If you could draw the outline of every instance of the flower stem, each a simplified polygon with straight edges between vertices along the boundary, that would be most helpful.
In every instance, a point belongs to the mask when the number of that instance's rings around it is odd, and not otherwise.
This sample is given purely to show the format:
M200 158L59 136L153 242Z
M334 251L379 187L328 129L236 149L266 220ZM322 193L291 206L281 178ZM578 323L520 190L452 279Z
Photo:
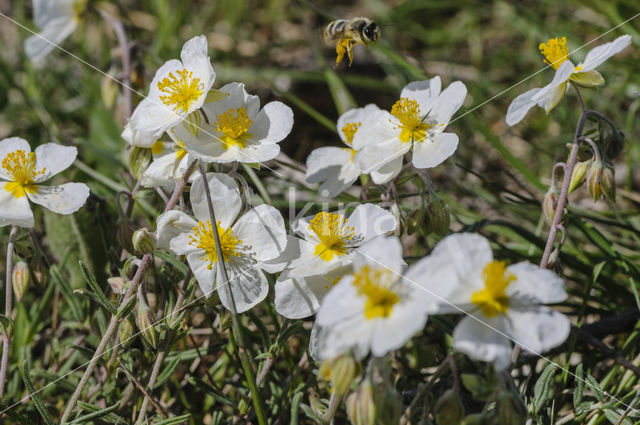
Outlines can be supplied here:
M214 237L216 250L218 258L217 264L223 281L226 285L225 289L229 291L232 306L231 310L232 316L232 334L230 340L233 350L237 352L240 359L244 374L251 393L252 400L259 425L266 425L266 419L264 415L263 401L257 388L255 374L245 347L246 347L244 336L237 312L234 296L231 288L225 264L218 231L216 223L215 213L211 199L211 195L205 168L203 163L200 163L200 172L202 176Z
M65 423L72 412L80 396L82 391L94 369L99 359L104 353L104 349L112 335L117 328L119 320L116 315L112 315L110 322L83 375L74 392L68 402L61 419L60 423ZM142 280L143 273L152 261L152 254L147 254L142 257L140 264L122 301L121 306L127 304L131 298L136 296L137 287ZM187 169L181 181L178 182L169 201L166 205L165 212L171 210L176 204L196 164L195 160Z
M10 231L8 244L7 248L6 267L5 292L6 296L5 301L5 315L9 318L11 317L12 301L12 279L13 257L14 244L17 231L17 227L13 225ZM9 357L10 343L10 329L6 329L2 336L3 342L3 349L0 370L0 400L3 397Z

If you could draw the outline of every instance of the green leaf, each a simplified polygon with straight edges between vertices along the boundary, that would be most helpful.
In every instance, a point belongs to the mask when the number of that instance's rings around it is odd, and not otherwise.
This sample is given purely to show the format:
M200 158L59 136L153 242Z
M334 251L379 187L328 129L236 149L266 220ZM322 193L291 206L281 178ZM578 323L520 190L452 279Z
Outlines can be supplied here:
M118 402L113 405L93 412L79 417L76 419L67 423L72 424L78 424L90 421L97 418L101 418L109 414L114 411L118 408L120 403Z
M28 361L25 359L22 364L22 374L23 380L33 402L36 408L44 420L48 425L54 425L55 421L51 418L47 410L32 383L29 377L29 370Z
M556 366L550 362L545 368L538 379L534 387L533 410L533 415L537 414L546 404L549 399L551 389L551 385L555 372Z
M154 385L154 388L158 388L168 379L169 379L181 361L176 357L174 360L164 367L162 371L160 372Z
M199 387L205 391L213 398L217 401L225 405L234 406L234 403L226 397L223 393L206 382L198 378L192 377L189 378L189 383L198 387Z
M300 402L304 394L303 392L298 392L296 393L295 393L292 399L291 406L291 420L290 425L298 425L298 415Z
M584 390L584 384L585 384L583 376L584 375L583 370L583 366L581 362L576 368L575 375L576 388L574 389L573 400L574 408L575 408L582 403L583 394Z
M612 409L604 408L603 411L606 417L612 425L633 425L632 421L625 417L622 421L620 421L622 414L622 413L611 410Z
M187 265L182 262L175 256L164 251L160 250L155 250L153 254L157 257L168 263L178 270L184 277L189 269Z
M154 422L154 425L169 425L180 424L184 423L190 419L191 418L191 414L184 414L186 415L177 416L169 418L156 422Z
M80 260L78 263L81 271L91 289L96 296L100 304L108 311L112 314L116 314L116 309L112 302L108 299L83 261Z
M585 378L586 383L589 388L593 392L595 396L598 401L603 401L604 399L604 392L597 381L589 374L587 374Z
M80 321L84 321L84 314L81 306L68 281L62 276L57 267L55 265L50 268L50 272L53 282L59 286L62 293L64 297L66 302L68 302L71 309L71 313L75 320Z

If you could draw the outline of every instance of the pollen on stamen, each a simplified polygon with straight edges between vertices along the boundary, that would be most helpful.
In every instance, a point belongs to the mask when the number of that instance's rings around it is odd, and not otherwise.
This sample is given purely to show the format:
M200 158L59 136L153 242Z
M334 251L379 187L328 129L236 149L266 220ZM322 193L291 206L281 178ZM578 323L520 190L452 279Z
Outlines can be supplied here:
M12 181L6 183L4 189L13 194L14 197L19 198L23 196L27 193L36 193L38 185L35 184L34 180L37 176L45 173L45 168L39 171L36 168L36 158L33 152L27 153L23 150L15 150L17 151L8 153L2 161L1 165L6 171Z
M355 237L354 228L346 225L349 220L336 213L320 212L309 222L309 230L315 235L314 239L318 242L315 249L314 254L318 256L325 261L330 261L336 255L340 256L345 254L349 243Z
M413 141L418 142L422 141L426 138L427 132L431 126L426 122L423 119L420 113L419 105L417 101L407 98L400 98L393 106L391 110L391 114L396 117L400 123L399 127L401 131L398 137L401 141L406 143Z
M205 255L199 259L209 262L207 269L211 270L214 263L218 263L218 255L215 242L215 238L210 219L205 222L199 221L197 225L192 228L194 234L189 236L189 245L205 250ZM231 229L224 229L218 220L217 227L224 261L228 262L232 256L242 256L238 249L238 245L242 245L243 241L235 237Z
M158 83L158 89L165 94L159 97L162 102L168 106L172 106L175 111L183 113L187 113L192 105L203 93L200 87L200 78L193 78L193 73L185 69L175 71L177 76L172 72Z
M246 138L251 135L247 132L254 122L249 117L246 108L242 107L236 109L230 108L225 112L219 115L217 121L214 125L216 130L223 133L222 141L225 145L226 148L237 145L243 149L246 145Z
M361 125L361 123L357 122L353 122L355 123L348 123L341 129L345 137L345 142L347 145L351 145L353 141L353 139L357 131Z
M570 59L568 51L566 37L548 39L547 43L540 43L539 49L545 58L544 62L548 64L557 70L561 64Z

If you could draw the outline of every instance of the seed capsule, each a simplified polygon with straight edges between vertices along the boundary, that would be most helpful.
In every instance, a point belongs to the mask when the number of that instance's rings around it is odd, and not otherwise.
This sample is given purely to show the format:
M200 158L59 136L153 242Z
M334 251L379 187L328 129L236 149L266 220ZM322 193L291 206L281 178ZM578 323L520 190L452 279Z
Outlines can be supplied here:
M357 391L349 396L346 403L347 407L347 414L350 420L353 425L376 425L376 406L373 397L373 390L371 381L365 378L360 385Z
M156 245L156 239L154 234L145 228L141 228L134 232L132 239L132 244L135 252L142 254L148 254L152 253L155 249Z
M25 294L30 281L30 272L27 263L21 260L16 263L13 268L12 275L12 282L13 290L18 301L19 302Z

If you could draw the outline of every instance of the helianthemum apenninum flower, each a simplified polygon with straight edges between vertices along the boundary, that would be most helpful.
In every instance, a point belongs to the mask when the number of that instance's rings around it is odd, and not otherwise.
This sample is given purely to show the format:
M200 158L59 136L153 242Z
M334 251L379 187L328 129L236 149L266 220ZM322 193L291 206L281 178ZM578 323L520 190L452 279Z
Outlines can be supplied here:
M123 133L123 137L134 146L145 147L151 147L162 133L176 125L185 118L195 121L198 116L191 118L191 114L202 106L215 80L215 73L207 52L207 40L205 36L197 36L186 42L181 51L181 60L174 59L167 62L157 71L152 81L148 96L135 109Z
M46 56L54 49L55 45L62 43L77 27L79 20L79 16L84 10L86 6L86 0L34 0L33 4L34 8L33 12L35 24L42 31L37 35L31 36L25 40L25 52L30 59L37 64L41 64Z
M275 300L276 310L285 317L294 318L307 317L317 312L323 298L344 274L350 271L356 248L375 237L393 231L398 223L391 213L373 204L364 204L359 206L348 216L343 212L321 212L312 217L308 217L297 220L292 224L292 230L299 236L289 236L286 250L282 255L271 262L275 267L287 267L277 280L275 287Z
M351 147L356 133L369 114L378 110L377 106L371 104L363 108L352 109L341 115L337 122L337 130L341 139L347 147L321 147L311 152L306 161L306 180L311 183L322 183L318 192L323 196L332 198L347 189L355 182L362 172L354 163L354 156L357 151ZM372 171L373 175L378 171Z
M140 179L141 184L146 187L162 187L168 190L172 190L176 182L182 178L189 165L193 161L186 150L183 142L179 140L169 142L158 140L151 146L153 160ZM199 174L196 170L190 177L190 181L193 181Z
M444 131L452 116L463 104L467 91L465 85L458 81L454 82L441 92L441 82L439 77L435 77L430 80L413 82L403 88L400 98L392 107L390 112L382 110L372 111L356 132L352 145L357 151L354 157L355 163L363 172L371 174L372 180L378 184L386 183L398 175L402 167L404 154L411 151L413 165L417 168L431 168L437 166L454 153L458 144L458 135Z
M286 244L286 234L281 214L274 207L263 204L255 207L238 218L242 205L242 201L238 187L232 178L224 174L208 173L207 178L217 221L216 226L219 233L222 255L229 280L225 282L222 278L212 225L208 208L203 176L196 179L191 187L190 194L191 204L195 218L176 210L168 211L157 218L157 247L170 249L175 255L185 255L203 293L209 298L217 283L218 294L224 306L232 311L233 305L229 291L232 291L237 312L245 312L265 298L270 288L263 271L265 262L278 256L284 251Z
M278 101L269 102L261 110L258 96L247 94L243 84L232 82L222 87L217 93L227 95L213 102L203 104L201 111L208 120L199 120L199 129L194 127L191 122L184 122L172 131L173 136L183 141L188 151L196 158L206 162L226 163L234 161L248 163L264 162L276 157L280 151L279 143L289 134L293 125L293 112L289 107Z
M34 227L34 217L28 201L41 205L54 212L61 214L71 214L83 206L89 195L89 188L83 183L69 183L53 186L43 184L53 176L69 167L75 159L77 154L77 148L50 143L39 146L32 153L29 143L21 138L14 137L0 140L0 226L13 225L24 227Z
M369 351L375 356L382 356L393 350L400 348L415 334L423 328L427 320L427 310L423 291L413 282L422 280L424 276L423 269L409 268L405 275L407 279L402 279L406 265L402 258L402 247L399 239L394 237L379 237L359 248L354 259L353 272L342 278L331 292L324 298L316 319L317 332L312 333L314 349L319 359L331 359L349 351L357 358L363 358Z
M510 338L526 349L540 354L564 342L569 334L570 322L566 316L541 304L562 302L567 298L563 280L551 271L526 262L508 266L504 262L495 260L488 240L480 235L465 233L449 235L437 244L430 256L421 262L423 279L416 281L430 296L436 307L429 307L432 313L467 313L452 333L454 348L474 359L490 362L498 369L505 369L510 364L512 349Z
M545 43L541 43L539 48L544 58L544 62L551 66L556 72L552 82L543 88L534 88L516 97L509 106L506 117L507 124L512 126L520 122L531 108L537 104L548 113L559 103L569 87L568 82L581 87L594 88L604 84L604 79L600 73L594 69L610 58L631 44L631 39L630 35L623 35L613 41L594 48L586 56L584 61L577 66L571 62L566 37L558 38L552 38Z

